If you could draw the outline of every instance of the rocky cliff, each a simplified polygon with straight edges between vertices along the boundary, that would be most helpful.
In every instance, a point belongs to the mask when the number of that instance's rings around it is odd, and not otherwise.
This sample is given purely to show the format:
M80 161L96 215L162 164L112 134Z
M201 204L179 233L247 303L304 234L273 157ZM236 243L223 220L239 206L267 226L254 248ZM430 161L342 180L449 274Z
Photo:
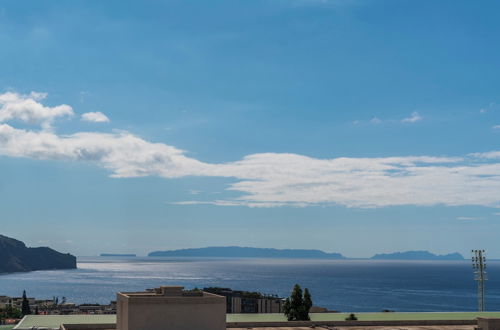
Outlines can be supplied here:
M72 269L76 268L76 257L69 254L64 254L47 247L39 247L35 248L27 247L23 242L1 235L0 236L0 273L15 272L22 272L39 270Z

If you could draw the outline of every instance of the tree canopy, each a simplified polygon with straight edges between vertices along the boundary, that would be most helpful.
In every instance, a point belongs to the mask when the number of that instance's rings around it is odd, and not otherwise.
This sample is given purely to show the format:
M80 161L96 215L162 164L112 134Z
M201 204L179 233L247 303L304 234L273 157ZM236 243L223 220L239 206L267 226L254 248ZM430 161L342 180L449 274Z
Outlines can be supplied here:
M309 315L309 311L312 306L312 299L308 289L306 288L303 293L300 285L296 284L293 289L291 296L285 300L284 307L284 313L289 321L299 321L310 320Z

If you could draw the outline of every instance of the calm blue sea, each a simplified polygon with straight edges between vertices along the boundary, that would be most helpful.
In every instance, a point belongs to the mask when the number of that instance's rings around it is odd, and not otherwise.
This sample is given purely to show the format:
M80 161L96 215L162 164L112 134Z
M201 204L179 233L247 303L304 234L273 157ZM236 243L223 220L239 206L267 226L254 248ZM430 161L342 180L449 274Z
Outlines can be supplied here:
M386 309L398 311L474 311L477 305L475 285L470 262L408 261L334 260L227 259L171 258L101 258L78 258L78 270L45 271L0 275L0 295L19 296L25 289L29 296L38 298L67 297L68 301L78 303L107 303L114 298L117 291L133 291L163 285L183 285L187 288L213 286L219 286L287 296L295 282L310 289L315 305L346 312L379 311ZM491 261L488 266L489 280L487 284L487 297L486 306L488 310L500 310L500 261Z

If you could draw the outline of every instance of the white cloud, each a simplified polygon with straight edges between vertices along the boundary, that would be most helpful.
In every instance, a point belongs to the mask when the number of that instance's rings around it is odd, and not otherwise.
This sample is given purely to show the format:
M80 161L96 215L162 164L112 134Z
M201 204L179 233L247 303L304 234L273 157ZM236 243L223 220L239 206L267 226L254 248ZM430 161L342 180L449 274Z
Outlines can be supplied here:
M133 177L155 175L168 178L195 175L202 171L203 163L196 160L185 157L182 151L173 147L164 144L147 142L127 132L107 133L84 132L61 136L49 131L34 131L17 129L5 124L0 124L0 154L16 157L28 157L26 158L93 162L113 172L112 177Z
M496 129L500 129L500 125L494 125L492 128L496 130Z
M477 217L471 217L461 216L456 218L459 220L466 221L473 221L480 220L483 218Z
M193 195L197 195L202 193L204 191L198 190L189 190L189 193Z
M358 4L360 2L357 0L286 0L290 3L295 7L310 6L324 6L336 8L350 6Z
M230 178L234 180L226 189L238 193L238 197L205 201L181 201L176 204L190 205L195 204L235 205L255 207L328 205L333 204L361 208L370 208L403 205L427 206L436 205L458 206L469 205L500 207L500 151L472 154L462 157L409 156L399 157L319 159L296 154L278 153L251 154L238 161L223 163L205 163L186 155L184 151L162 143L152 143L128 132L112 132L108 133L82 132L66 135L59 135L49 130L22 129L3 123L0 127L0 155L46 160L76 161L93 163L110 171L112 177L121 178L148 176L155 176L169 179L189 176ZM45 107L39 106L40 111L44 112ZM32 115L37 118L38 112Z
M101 112L89 112L81 115L81 119L84 121L90 122L101 123L105 123L110 121L108 117L104 114Z
M491 151L489 152L473 153L468 156L470 156L476 158L485 160L489 160L500 159L500 151Z
M490 102L488 105L488 106L481 108L479 111L480 114L485 114L491 112L489 111L494 111L498 109L498 104L495 102Z
M413 112L410 117L405 118L401 120L401 122L406 123L415 123L420 121L424 118L421 116L420 116L418 112Z
M65 104L52 107L42 105L39 101L45 99L47 95L46 93L39 93L33 92L28 95L23 95L11 92L0 94L0 122L5 122L13 120L19 120L31 124L40 124L45 128L49 128L52 123L56 118L73 115L73 111L71 107Z
M409 117L401 119L402 120L388 119L380 119L379 117L375 116L370 119L369 123L372 124L379 125L377 124L387 123L391 124L410 123L415 123L420 121L424 119L423 118L418 112L413 112ZM353 125L357 125L363 123L363 121L357 120L356 120L352 122Z

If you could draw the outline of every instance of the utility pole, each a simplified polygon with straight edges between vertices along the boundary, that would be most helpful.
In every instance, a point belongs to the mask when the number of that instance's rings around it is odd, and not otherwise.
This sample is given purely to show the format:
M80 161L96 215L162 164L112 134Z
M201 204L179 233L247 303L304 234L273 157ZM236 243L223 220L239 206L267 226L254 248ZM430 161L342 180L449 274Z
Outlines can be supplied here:
M478 310L482 313L485 309L485 281L487 280L486 267L486 261L485 250L472 250L472 264L474 271L474 278L476 282L477 280L478 286Z

